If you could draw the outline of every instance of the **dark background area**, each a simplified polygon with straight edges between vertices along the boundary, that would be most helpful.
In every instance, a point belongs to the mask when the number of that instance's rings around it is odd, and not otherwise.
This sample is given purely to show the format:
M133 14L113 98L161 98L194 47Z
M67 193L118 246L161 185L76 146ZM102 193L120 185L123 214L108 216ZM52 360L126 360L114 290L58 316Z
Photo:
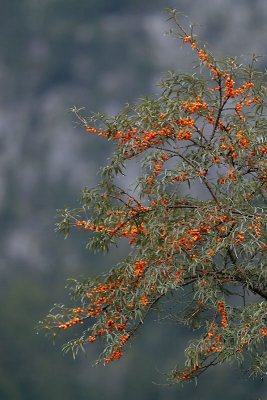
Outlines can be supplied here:
M56 209L78 205L81 187L96 185L98 166L104 165L112 149L106 141L90 136L77 126L73 115L68 111L72 106L85 107L88 116L92 110L116 114L125 104L146 95L155 95L159 90L156 84L167 70L191 71L193 57L189 49L182 49L180 43L164 34L169 28L165 7L173 7L190 17L186 21L199 24L198 32L217 55L248 55L252 53L263 55L259 64L260 69L266 68L267 1L263 0L186 0L78 0L0 0L0 227L0 305L0 400L74 400L116 399L141 400L208 399L250 400L265 399L267 395L266 378L248 382L237 367L220 367L203 377L197 385L166 386L164 374L183 358L183 349L191 333L177 326L154 322L153 316L136 337L134 345L120 362L103 367L91 367L97 355L97 346L90 347L86 356L82 355L74 362L70 355L62 356L60 338L53 347L52 342L41 334L36 335L35 326L55 303L67 301L66 280L96 274L107 269L123 257L127 249L114 250L107 256L93 255L84 249L85 236L79 234L70 236L67 242L54 231Z

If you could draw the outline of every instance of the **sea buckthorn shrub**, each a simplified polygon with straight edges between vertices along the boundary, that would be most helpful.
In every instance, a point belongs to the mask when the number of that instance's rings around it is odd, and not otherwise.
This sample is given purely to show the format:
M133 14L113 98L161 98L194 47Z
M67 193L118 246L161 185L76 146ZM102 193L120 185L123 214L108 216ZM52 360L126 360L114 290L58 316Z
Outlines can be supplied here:
M184 46L191 46L199 67L190 75L169 72L161 84L162 91L158 98L140 100L136 106L128 107L113 118L98 113L86 119L78 108L73 109L90 141L90 135L98 135L100 140L107 140L113 143L114 149L109 165L102 168L98 187L83 189L79 209L61 209L58 230L68 235L70 231L81 230L88 239L88 248L94 251L105 251L125 237L129 246L129 256L106 273L82 282L72 281L72 306L56 306L40 325L54 335L63 330L73 330L73 338L64 347L65 351L72 350L73 354L100 339L104 350L97 361L107 364L122 357L136 332L154 309L169 315L165 304L172 303L172 314L181 325L191 326L196 334L185 350L185 364L182 368L175 367L169 377L173 382L189 381L196 378L209 368L226 362L244 364L250 375L267 373L267 276L266 261L267 121L265 116L266 74L256 71L254 67L257 60L254 55L249 65L244 65L231 58L218 61L192 31L186 32L180 24L175 11L169 11L176 27L174 35ZM140 176L127 189L120 187L119 178L127 172L127 166L135 162L140 166ZM196 184L201 195L196 196Z

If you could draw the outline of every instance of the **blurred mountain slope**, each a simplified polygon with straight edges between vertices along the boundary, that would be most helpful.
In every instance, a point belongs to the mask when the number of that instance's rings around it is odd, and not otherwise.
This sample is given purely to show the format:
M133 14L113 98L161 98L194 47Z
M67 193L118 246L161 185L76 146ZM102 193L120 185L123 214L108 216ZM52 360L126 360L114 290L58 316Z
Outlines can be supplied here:
M265 0L197 0L193 2L173 0L128 0L1 0L0 20L0 216L1 220L0 243L0 295L1 301L0 316L3 326L1 330L0 400L87 399L111 398L148 399L188 399L224 397L224 385L234 388L228 395L230 400L243 399L249 393L256 398L264 394L265 382L244 383L238 374L232 376L225 370L206 378L199 387L180 389L152 385L151 380L161 380L160 372L167 370L175 363L181 347L178 342L184 341L187 333L174 327L161 328L151 322L141 336L136 337L136 346L122 362L106 368L90 369L91 360L95 358L95 349L90 350L88 360L81 357L74 363L69 356L62 357L58 344L55 349L46 338L35 335L34 326L55 302L63 302L66 298L64 287L67 278L102 272L123 256L126 250L122 247L105 257L89 255L84 248L85 239L82 235L70 236L67 242L54 233L56 208L77 206L81 186L96 184L98 167L104 164L112 149L107 143L91 136L78 127L69 109L74 105L86 108L85 113L104 111L113 114L119 111L127 101L133 101L145 95L153 95L159 91L155 84L169 68L191 72L192 60L190 51L181 48L174 39L163 34L170 28L163 8L174 7L190 17L190 21L200 23L199 32L216 53L229 55L266 52L267 6ZM264 67L267 58L263 58L259 66ZM208 387L214 389L209 395Z

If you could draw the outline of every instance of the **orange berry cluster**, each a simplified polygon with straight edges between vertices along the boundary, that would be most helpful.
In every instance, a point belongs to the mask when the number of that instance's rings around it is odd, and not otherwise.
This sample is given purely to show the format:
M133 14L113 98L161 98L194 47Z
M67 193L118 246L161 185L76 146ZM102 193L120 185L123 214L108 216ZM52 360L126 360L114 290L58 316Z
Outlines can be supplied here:
M241 86L235 90L234 87L235 83L231 76L227 73L223 73L215 64L212 59L206 51L202 49L197 49L198 57L206 66L210 70L213 75L213 80L218 80L223 77L225 80L225 99L230 98L234 98L243 94L255 85L251 82L246 82ZM191 43L192 50L193 49L197 48L196 44L193 39L191 35L186 35L182 38L184 43ZM247 99L242 102L241 108L245 106L250 106L253 102L255 103L259 102L259 98L250 98L252 99ZM219 86L210 90L222 90L222 83L220 79Z
M176 136L178 140L190 140L192 136L192 132L189 131L185 129L181 129L181 130L176 132Z
M189 36L185 36L183 39L183 42L186 43L191 42L192 38L192 37L188 35Z
M183 110L187 111L192 114L196 112L194 111L198 111L202 109L204 109L203 110L207 108L207 104L202 102L200 96L197 96L197 98L195 102L189 101L185 102L182 107Z
M185 117L185 118L180 119L176 121L177 125L192 127L194 127L195 121L195 120L189 117Z
M259 239L261 236L261 232L262 226L260 222L259 223L253 224L248 227L247 230L254 230L256 234L256 235Z
M245 237L245 235L243 231L242 231L238 233L236 237L236 241L239 242L240 242L244 241Z
M200 223L199 227L196 228L190 227L186 230L183 236L178 239L174 239L170 236L169 242L167 243L172 244L174 251L179 251L179 249L186 250L186 251L193 250L195 249L198 243L204 239L203 235L209 233L210 233L210 228L211 228L209 224L201 223ZM192 254L191 253L190 258L197 259L197 254Z
M121 233L121 235L127 238L130 238L129 242L129 246L130 245L136 242L137 238L138 235L142 233L142 234L146 235L150 233L145 229L144 224L143 222L140 226L138 226L134 225L128 228L123 230Z
M228 318L227 313L225 309L225 305L223 301L219 300L221 301L218 301L218 311L221 315L221 324L224 330L225 329L228 327Z
M236 170L234 169L229 169L227 173L227 175L223 175L218 179L218 183L222 185L226 183L226 182L230 180L231 181L236 182L237 180Z
M197 47L196 44L196 43L192 37L193 36L187 35L189 36L184 36L183 38L183 42L186 43L191 43L191 48L194 49Z
M79 228L83 228L88 231L92 231L101 232L105 230L105 226L103 225L98 225L98 226L94 224L90 224L89 221L83 220L81 221L77 221L76 223L76 227Z
M238 102L235 106L235 115L240 117L238 118L242 121L244 118L241 114L242 109L246 106L248 106L248 107L252 105L252 103L256 103L255 104L260 102L259 98L252 97L251 99Z
M102 336L109 331L113 331L116 330L117 332L120 331L124 331L126 328L126 323L118 323L111 319L108 319L106 323L106 328L101 328L97 331L94 334L94 335L89 336L87 340L92 343L95 342L95 341L98 336ZM120 337L120 342L125 343L129 339L129 335L127 334L124 335ZM120 319L120 315L116 318ZM127 336L127 340L126 338Z
M226 79L225 84L225 97L230 97L234 98L236 95L234 89L233 91L234 85L235 83L233 79L229 78L231 77L229 75Z
M122 346L118 346L111 354L111 355L105 358L104 363L105 364L107 364L114 360L119 359L123 356L123 354L121 350L122 348Z
M190 179L189 178L189 177L187 172L184 172L180 173L180 174L169 178L169 182L184 182Z
M146 235L150 233L145 229L143 222L138 226L133 224L132 226L129 221L124 222L120 222L115 228L109 229L103 225L99 225L91 224L87 221L77 221L75 225L79 228L83 228L87 231L104 232L104 231L114 236L116 235L123 236L130 239L129 244L133 244L137 240L137 235L141 233ZM135 215L139 212L147 211L151 208L142 206L136 211L132 210L128 213L131 215Z
M122 146L129 142L131 146L129 151L125 149L124 155L128 157L132 157L155 145L161 144L164 138L173 136L174 132L173 130L166 127L162 127L161 129L155 130L152 129L149 131L138 132L136 128L130 129L125 132L118 130L114 132L105 132L100 128L98 131L98 136L102 136L113 139L118 141L118 146ZM88 127L86 131L95 133L96 132L95 128Z
M221 138L220 140L221 144L220 147L222 151L227 151L227 157L233 159L234 159L238 158L238 154L234 146L228 142L225 138Z
M169 159L169 158L166 153L162 153L158 159L154 159L153 161L155 165L154 169L153 170L153 175L156 176L160 173L163 168L163 163Z
M226 73L225 90L225 97L235 98L236 97L242 94L247 90L253 87L255 85L251 82L247 82L240 87L236 89L234 89L234 85L235 83L233 79L228 75L228 77ZM255 99L253 98L252 100L248 100L244 105L248 105L249 106Z
M201 49L199 51L198 49L198 53L199 59L203 62L209 61L208 60L208 53Z
M82 324L84 319L82 318L80 318L76 317L72 319L63 323L59 323L58 326L59 329L67 330L70 327L77 324Z
M175 246L174 247L175 251L178 251L179 247L180 247L185 250L191 250L196 246L196 242L200 241L202 238L201 234L199 229L189 229L185 234L184 236L177 240L171 243Z
M208 333L207 332L207 337L205 340L205 341L208 346L208 347L206 350L207 353L216 352L221 352L222 350L223 337L222 334L218 333L217 335L217 330L216 326L212 323L210 323L210 329Z
M145 295L144 295L140 298L139 302L144 306L147 306L145 305L149 304L149 300L147 296Z
M265 146L260 147L256 150L262 155L267 154L267 145Z
M143 260L136 262L135 263L134 276L137 277L138 277L142 276L144 272L147 265L147 262Z
M238 146L244 149L246 149L248 147L249 143L248 139L246 138L242 132L243 131L238 131L235 136L238 140L237 142Z
M186 368L181 372L176 374L175 376L176 380L178 380L180 382L189 380L193 378L198 370L200 369L200 366L198 365L194 365L191 369L187 368Z
M218 154L216 153L212 158L212 160L211 160L214 164L218 164L222 162L221 161Z

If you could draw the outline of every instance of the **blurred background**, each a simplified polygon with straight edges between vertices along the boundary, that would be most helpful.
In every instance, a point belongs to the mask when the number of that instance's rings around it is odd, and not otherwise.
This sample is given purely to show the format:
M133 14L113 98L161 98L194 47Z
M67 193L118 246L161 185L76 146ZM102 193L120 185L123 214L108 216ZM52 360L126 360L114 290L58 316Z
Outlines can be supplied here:
M41 334L37 335L34 328L56 301L61 303L67 300L66 279L72 277L77 279L104 271L123 257L125 250L114 250L108 256L92 255L84 249L85 236L72 234L66 243L54 230L56 209L77 206L81 187L96 185L98 167L104 164L112 149L104 140L95 139L79 128L69 110L72 106L85 107L88 116L93 110L116 114L127 101L132 102L143 96L158 94L159 88L155 85L167 70L191 71L192 58L190 49L182 49L180 43L164 33L170 28L164 8L172 7L189 16L189 21L199 24L198 32L217 55L247 55L253 52L262 56L259 67L266 68L267 2L263 0L146 0L0 0L0 211L1 215L0 266L0 400L80 400L111 399L145 400L203 399L254 400L267 398L267 378L248 382L236 367L218 368L201 379L197 386L187 384L183 388L165 385L165 373L183 358L183 348L189 333L184 329L151 320L137 336L133 347L121 361L104 367L91 367L98 352L93 345L86 356L82 355L74 362L70 355L62 356L60 339L54 347L52 342Z

